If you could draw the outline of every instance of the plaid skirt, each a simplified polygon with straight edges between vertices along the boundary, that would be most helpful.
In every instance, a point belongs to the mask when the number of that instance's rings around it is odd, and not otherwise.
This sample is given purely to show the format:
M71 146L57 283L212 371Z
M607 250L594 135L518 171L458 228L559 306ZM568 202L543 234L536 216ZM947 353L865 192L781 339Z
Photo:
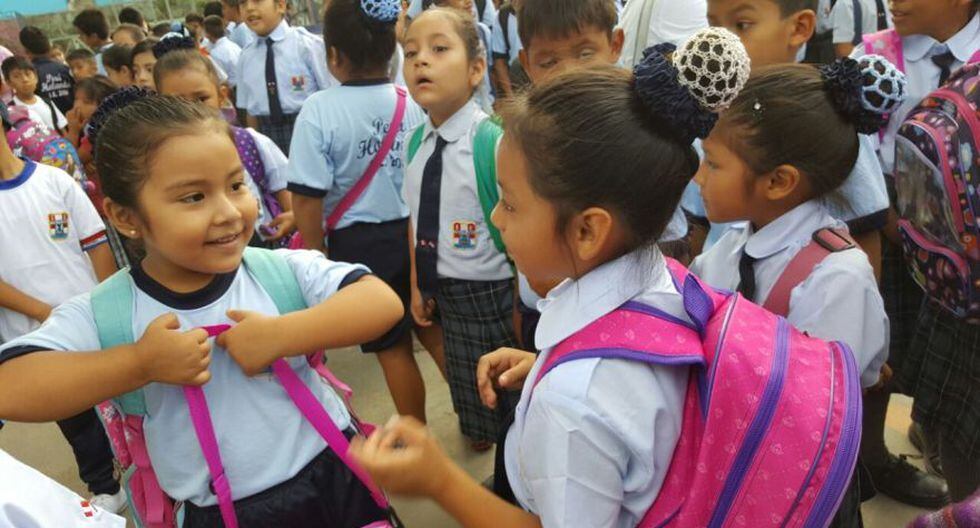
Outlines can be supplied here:
M909 347L915 335L919 312L923 302L924 293L919 285L913 279L906 262L902 248L885 240L883 244L882 271L880 290L890 325L890 340L888 364L897 373L903 370ZM905 387L898 383L897 391L906 392Z
M512 280L490 281L476 281L449 279L441 279L436 297L436 301L443 330L447 377L454 409L458 416L462 433L472 441L496 441L500 427L510 407L510 402L504 402L494 410L485 407L480 399L477 387L476 370L480 357L501 347L517 347L517 341L513 325L514 289Z
M925 428L936 432L943 437L943 443L951 442L958 451L970 458L980 457L980 325L970 325L957 318L933 302L925 302L922 307L913 339L902 371L895 372L901 384L914 399L912 417Z
M291 139L295 122L298 114L290 114L284 115L281 120L276 122L267 116L256 116L258 123L258 131L271 139L283 152L287 157L289 154Z

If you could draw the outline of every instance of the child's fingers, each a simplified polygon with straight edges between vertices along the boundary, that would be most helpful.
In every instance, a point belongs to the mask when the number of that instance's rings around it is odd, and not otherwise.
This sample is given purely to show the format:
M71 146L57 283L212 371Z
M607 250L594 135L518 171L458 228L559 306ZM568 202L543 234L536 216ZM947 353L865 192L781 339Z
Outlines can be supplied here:
M196 328L186 332L185 334L193 339L200 344L206 343L209 337L207 331L201 328Z
M195 386L200 386L205 384L209 382L211 378L210 370L204 370L196 375L191 381L188 385Z
M485 406L491 409L495 409L497 401L496 394L493 385L492 374L495 369L494 360L487 355L482 357L478 363L477 372L477 380L478 390L481 400Z
M175 314L171 313L165 313L152 321L149 326L152 327L159 326L166 329L172 330L176 330L180 328L180 324Z

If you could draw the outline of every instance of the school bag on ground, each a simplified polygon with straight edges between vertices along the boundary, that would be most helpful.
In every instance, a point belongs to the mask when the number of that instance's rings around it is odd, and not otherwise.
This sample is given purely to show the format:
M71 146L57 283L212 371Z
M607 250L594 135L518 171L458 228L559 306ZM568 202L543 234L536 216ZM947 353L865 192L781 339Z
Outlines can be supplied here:
M980 51L973 61L953 75L947 85L931 93L908 114L896 137L895 182L898 199L899 227L907 260L914 278L929 296L954 315L972 324L980 324L980 66L980 65Z
M474 167L476 176L478 196L485 219L485 223L497 250L506 255L507 251L499 231L490 220L492 212L499 200L499 192L497 188L496 171L496 148L503 131L499 124L492 117L488 117L479 123L473 140L474 160ZM419 125L411 136L407 148L407 163L411 163L422 143L424 131L424 125Z
M180 525L178 518L180 505L173 502L160 487L147 452L143 426L146 409L142 388L97 406L116 456L124 470L122 481L138 526L148 528L174 528ZM313 394L285 360L278 360L270 367L280 383L307 420L325 440L328 446L367 488L380 508L390 513L391 521L373 523L364 528L389 528L401 525L384 495L365 472L347 454L349 442ZM91 299L93 314L102 348L107 348L136 342L132 329L133 283L128 269L122 269L92 290ZM204 391L201 387L184 387L193 426L204 455L225 528L237 528L230 485L226 478ZM281 314L308 308L289 264L280 256L269 250L248 247L242 262L272 299ZM341 392L353 418L362 432L369 434L373 427L358 420L350 406L351 390L334 376L324 365L322 352L307 357L308 362L325 381ZM228 329L228 324L204 327L212 337Z
M824 527L831 521L850 482L859 450L862 406L860 375L848 345L811 338L792 327L787 321L746 300L742 295L711 289L675 261L668 259L668 265L692 324L633 300L593 322L552 349L534 381L535 385L555 366L582 358L616 358L656 365L687 366L691 368L680 437L660 492L638 526L643 527Z

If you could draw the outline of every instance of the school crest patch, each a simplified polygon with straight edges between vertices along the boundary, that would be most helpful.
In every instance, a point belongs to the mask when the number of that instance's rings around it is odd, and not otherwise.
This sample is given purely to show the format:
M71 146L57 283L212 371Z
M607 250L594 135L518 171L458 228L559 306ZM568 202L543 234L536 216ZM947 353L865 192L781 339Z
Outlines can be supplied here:
M469 220L454 220L451 225L452 239L454 248L464 250L471 250L476 248L477 238L477 225L475 221Z
M69 233L69 214L66 212L59 212L55 213L49 213L48 215L49 237L53 240L63 240L67 238Z
M291 76L290 80L292 91L296 92L300 92L304 91L306 83L306 78L302 74L297 76Z

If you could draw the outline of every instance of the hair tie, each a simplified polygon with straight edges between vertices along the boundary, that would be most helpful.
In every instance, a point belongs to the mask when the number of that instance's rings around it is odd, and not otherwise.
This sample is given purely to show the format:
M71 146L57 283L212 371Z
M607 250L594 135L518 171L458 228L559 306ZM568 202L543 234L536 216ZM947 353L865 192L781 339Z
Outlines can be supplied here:
M401 5L399 0L360 0L361 9L366 16L373 21L385 24L390 24L397 21L401 11Z
M169 33L163 37L160 41L153 45L152 51L154 56L158 60L167 54L173 51L184 50L197 50L198 46L193 38L180 35L176 33Z
M886 115L900 104L905 94L905 78L895 67L881 56L867 56L860 62L850 58L839 59L834 62L820 67L825 86L835 107L844 118L855 126L860 134L871 134L879 130L886 123Z
M634 89L652 116L671 124L679 140L690 144L694 139L707 137L718 118L717 112L728 107L744 86L749 76L750 62L744 47L736 35L722 28L706 28L693 36L670 59L666 56L676 50L672 44L662 44L645 50L641 61L634 69Z
M121 89L105 98L99 105L86 126L86 134L93 147L96 146L98 135L101 129L104 125L116 111L127 106L132 103L150 96L155 93L137 86L130 86Z

